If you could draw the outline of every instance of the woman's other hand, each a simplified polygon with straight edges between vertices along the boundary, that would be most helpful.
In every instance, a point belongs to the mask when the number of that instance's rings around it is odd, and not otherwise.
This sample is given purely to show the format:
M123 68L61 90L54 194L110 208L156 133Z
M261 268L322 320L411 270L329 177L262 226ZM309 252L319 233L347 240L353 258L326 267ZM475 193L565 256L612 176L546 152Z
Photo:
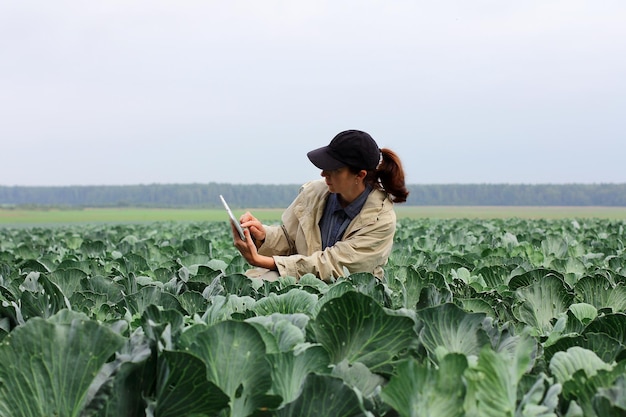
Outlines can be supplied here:
M240 217L240 222L242 227L249 230L255 244L257 248L261 246L266 237L266 232L264 227L260 221L253 216L250 212L247 212Z

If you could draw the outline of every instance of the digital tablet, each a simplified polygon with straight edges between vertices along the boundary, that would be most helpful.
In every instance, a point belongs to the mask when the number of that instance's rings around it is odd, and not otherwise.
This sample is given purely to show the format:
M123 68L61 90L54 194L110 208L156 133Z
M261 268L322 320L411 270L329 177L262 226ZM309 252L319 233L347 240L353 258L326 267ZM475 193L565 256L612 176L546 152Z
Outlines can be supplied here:
M219 195L220 198L229 216L231 221L235 226L242 240L245 240L245 237L244 232L239 222L235 217L232 212L222 195Z

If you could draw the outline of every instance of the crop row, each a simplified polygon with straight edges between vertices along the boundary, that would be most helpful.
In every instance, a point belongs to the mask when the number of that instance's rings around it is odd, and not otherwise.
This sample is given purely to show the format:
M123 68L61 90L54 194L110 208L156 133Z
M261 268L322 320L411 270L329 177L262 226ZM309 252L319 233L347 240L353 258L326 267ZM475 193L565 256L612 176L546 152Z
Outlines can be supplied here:
M328 284L310 275L301 278L285 277L273 283L250 280L242 274L247 266L233 248L225 223L168 223L0 229L0 416L346 416L615 416L626 414L626 256L624 252L624 222L594 219L576 220L402 220L398 224L394 248L383 282L366 273L354 274Z

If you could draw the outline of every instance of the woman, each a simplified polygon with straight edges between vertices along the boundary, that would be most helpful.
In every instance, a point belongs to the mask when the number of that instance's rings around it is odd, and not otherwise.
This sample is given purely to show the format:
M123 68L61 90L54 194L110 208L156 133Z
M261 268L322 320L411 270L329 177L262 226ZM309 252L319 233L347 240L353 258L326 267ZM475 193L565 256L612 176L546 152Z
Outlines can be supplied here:
M245 274L251 277L273 280L280 276L292 276L298 278L307 273L311 273L326 281L357 272L369 272L382 279L384 274L383 267L386 263L392 248L396 224L396 217L392 204L405 202L408 195L404 180L404 172L398 156L386 147L381 150L371 136L365 132L356 130L347 130L336 135L329 145L310 151L307 155L310 161L321 170L322 180L311 181L302 186L297 197L282 215L282 226L265 226L248 212L241 216L240 222L246 236L245 240L241 239L233 226L234 244L249 264L258 267Z

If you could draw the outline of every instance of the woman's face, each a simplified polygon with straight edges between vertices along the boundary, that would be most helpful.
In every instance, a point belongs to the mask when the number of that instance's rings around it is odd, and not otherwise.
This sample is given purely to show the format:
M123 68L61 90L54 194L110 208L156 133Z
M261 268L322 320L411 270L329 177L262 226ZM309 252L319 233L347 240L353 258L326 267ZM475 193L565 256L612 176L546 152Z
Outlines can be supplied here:
M343 195L350 194L354 187L356 182L356 176L346 167L345 167L334 170L323 170L320 175L325 178L326 183L331 193L335 193Z

